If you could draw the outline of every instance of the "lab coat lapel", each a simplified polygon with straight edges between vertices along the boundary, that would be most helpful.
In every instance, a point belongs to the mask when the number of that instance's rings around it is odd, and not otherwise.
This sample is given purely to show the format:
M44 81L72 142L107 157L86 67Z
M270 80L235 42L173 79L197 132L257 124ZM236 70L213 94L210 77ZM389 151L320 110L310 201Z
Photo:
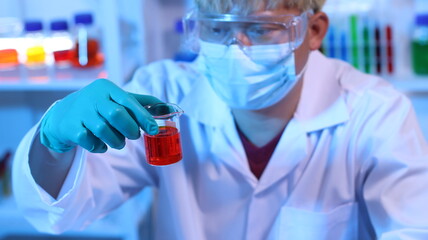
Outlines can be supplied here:
M342 88L340 84L341 75L346 71L346 66L337 64L335 61L327 58L318 51L313 51L310 55L308 62L308 68L305 74L300 101L294 116L298 119L305 131L309 132L318 130L342 123L349 119L349 115L348 108L341 94Z
M292 119L288 124L277 145L267 166L260 179L259 184L256 189L256 193L259 193L273 185L278 181L284 178L295 177L295 173L294 170L299 163L303 161L308 156L307 145L307 137L306 133L298 121ZM290 187L290 183L286 186Z
M179 104L190 118L204 124L212 133L212 144L210 147L210 151L214 161L221 161L232 171L239 174L249 181L251 185L255 186L257 182L256 178L252 174L248 165L246 155L235 126L233 117L230 109L215 93L212 89L207 79L201 75L191 90L183 99ZM194 101L198 101L197 105Z
M211 148L211 153L217 158L216 160L222 161L226 165L230 168L229 169L235 173L239 173L253 188L257 185L257 180L251 171L249 167L248 162L244 148L238 134L232 117L223 126L214 130L213 141Z
M339 80L343 70L331 60L329 60L318 51L314 51L310 55L308 62L308 68L305 74L301 96L298 106L293 118L288 124L261 178L258 186L256 192L260 192L275 184L279 180L285 178L290 178L298 179L300 172L294 171L299 164L307 161L310 157L308 143L308 135L312 132L328 128L343 123L349 119L349 114L348 109L344 100L341 96L341 89ZM290 179L286 187L292 188L292 182Z
M304 80L302 94L294 117L287 126L259 182L250 171L245 152L236 129L230 109L214 92L206 79L201 75L193 88L180 103L188 116L208 126L213 129L213 139L210 150L216 161L221 161L232 170L242 175L252 186L257 187L255 192L260 192L275 184L278 180L288 177L299 177L293 171L299 163L308 158L307 135L311 132L336 125L346 121L350 116L345 102L341 97L341 89L339 79L343 71L333 60L329 60L318 51L314 51L310 54L307 71ZM198 104L193 103L197 100Z

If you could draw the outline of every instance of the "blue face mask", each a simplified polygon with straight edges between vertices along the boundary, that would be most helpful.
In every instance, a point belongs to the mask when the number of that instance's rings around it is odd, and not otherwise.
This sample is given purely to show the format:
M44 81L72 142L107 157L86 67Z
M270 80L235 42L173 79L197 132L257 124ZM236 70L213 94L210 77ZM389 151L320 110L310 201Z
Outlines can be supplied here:
M285 97L291 90L302 76L305 68L297 77L295 71L294 53L289 51L290 47L288 43L272 45L245 46L244 50L238 45L232 45L228 46L219 44L200 42L201 67L203 72L208 79L212 87L216 93L229 107L237 109L257 110L269 107L275 104Z

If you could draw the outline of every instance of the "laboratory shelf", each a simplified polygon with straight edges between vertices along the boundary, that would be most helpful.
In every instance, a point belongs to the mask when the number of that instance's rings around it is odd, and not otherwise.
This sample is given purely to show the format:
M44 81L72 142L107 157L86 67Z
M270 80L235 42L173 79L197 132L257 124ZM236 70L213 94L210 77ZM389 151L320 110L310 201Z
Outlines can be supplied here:
M23 82L11 83L0 83L0 91L4 92L11 91L9 92L28 91L75 91L80 89L90 83L93 80L85 80L79 79L78 81L70 80L66 82L61 82L55 81L57 82L39 83L27 83Z
M412 77L408 78L399 78L401 79L396 78L392 78L388 79L397 89L405 93L410 93L410 94L414 93L421 94L428 94L428 77Z
M21 72L17 72L12 76L15 80L2 80L2 74L0 71L0 92L9 92L32 91L36 92L43 91L75 91L80 89L95 80L101 78L107 78L119 85L123 85L126 81L130 79L139 65L138 61L133 57L133 53L129 51L122 57L121 66L121 72L114 74L108 73L105 67L101 67L93 69L72 69L74 68L55 70L49 69L47 74L42 80L32 79L28 78L24 68L21 68ZM58 79L57 75L63 76ZM117 75L122 76L118 79Z

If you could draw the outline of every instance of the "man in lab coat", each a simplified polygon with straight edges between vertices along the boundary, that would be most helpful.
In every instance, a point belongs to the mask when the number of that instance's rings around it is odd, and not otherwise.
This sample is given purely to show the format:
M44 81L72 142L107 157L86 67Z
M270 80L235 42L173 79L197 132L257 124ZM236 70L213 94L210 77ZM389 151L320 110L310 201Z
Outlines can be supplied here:
M192 44L199 49L199 56L194 63L179 63L168 60L153 63L138 70L133 79L122 89L107 80L99 80L55 103L22 141L16 154L13 171L14 191L18 204L30 222L40 231L58 233L73 229L81 229L112 210L148 185L157 190L153 222L155 239L329 239L428 239L428 146L421 133L410 101L382 79L361 73L346 63L326 58L318 51L328 27L328 17L321 10L324 0L273 0L259 1L197 0L198 9L186 17L189 36L193 36ZM179 163L156 168L146 163L145 148L139 130L152 134L159 132L156 123L143 106L159 102L176 102L185 112L180 120L183 158Z

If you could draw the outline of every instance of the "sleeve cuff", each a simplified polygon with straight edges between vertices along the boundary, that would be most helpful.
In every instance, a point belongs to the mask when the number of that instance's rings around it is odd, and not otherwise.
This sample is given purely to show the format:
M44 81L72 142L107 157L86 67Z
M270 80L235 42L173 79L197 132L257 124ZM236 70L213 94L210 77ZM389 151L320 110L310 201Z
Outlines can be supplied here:
M76 153L73 160L72 164L62 186L57 199L54 198L41 187L36 183L31 173L29 165L29 153L32 145L36 136L38 136L40 124L40 121L27 135L24 140L25 144L26 152L25 159L23 156L19 157L20 161L24 161L20 168L22 172L20 174L28 183L23 185L29 186L36 191L41 201L48 206L52 206L61 207L61 203L65 201L77 187L81 184L82 174L84 166L84 159L86 155L84 149L80 147L76 147ZM39 156L43 158L52 156ZM20 156L23 152L19 151ZM18 181L21 182L22 180Z
M61 205L61 201L62 202L69 196L70 196L74 189L80 184L81 174L83 166L83 161L85 153L81 147L77 147L75 156L72 164L60 191L57 199L54 198L42 188L38 184L34 183L35 184L40 197L45 203L51 206ZM26 173L30 175L31 180L34 181L34 179L31 175L30 169Z

